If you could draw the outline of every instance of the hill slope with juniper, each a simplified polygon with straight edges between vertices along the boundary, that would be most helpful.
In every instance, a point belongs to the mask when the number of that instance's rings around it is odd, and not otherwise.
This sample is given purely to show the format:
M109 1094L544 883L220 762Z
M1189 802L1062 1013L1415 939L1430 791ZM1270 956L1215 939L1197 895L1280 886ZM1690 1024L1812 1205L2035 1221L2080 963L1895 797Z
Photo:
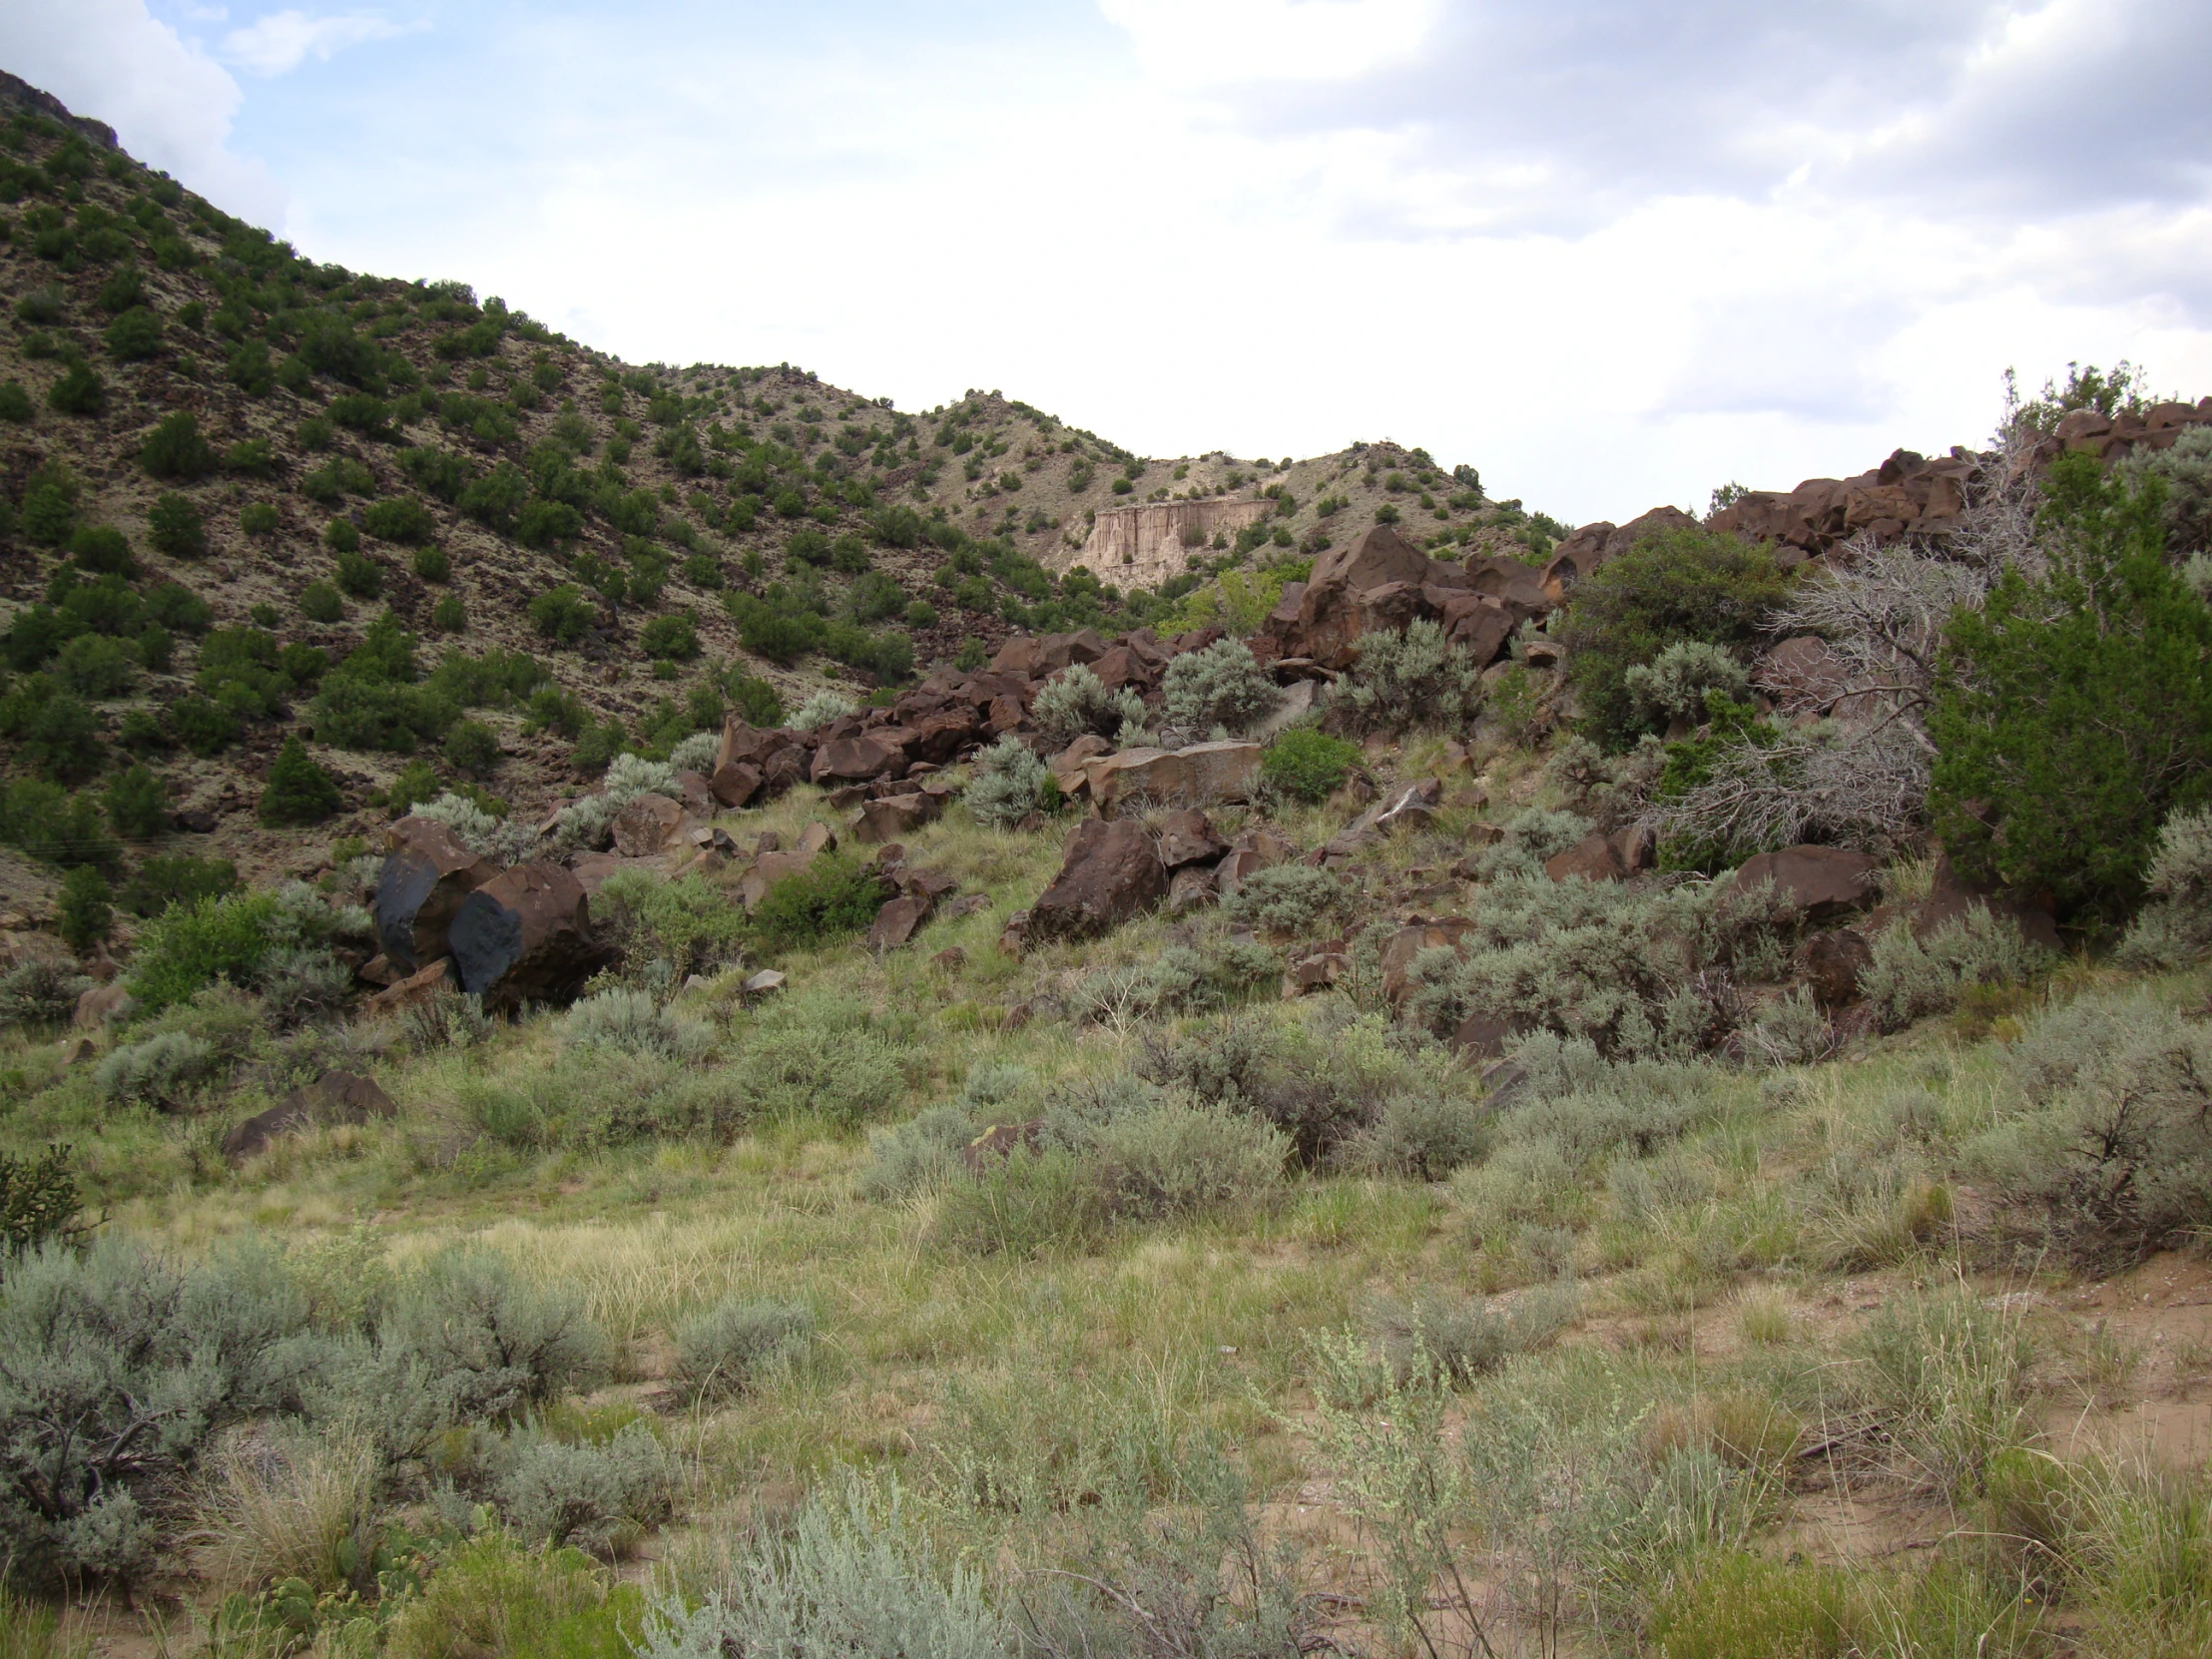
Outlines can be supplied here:
M1308 463L1152 462L994 391L912 415L789 367L627 366L455 282L398 281L317 264L131 160L104 129L17 82L0 104L0 622L10 683L0 728L13 773L75 792L107 792L124 775L141 802L130 830L262 870L311 859L299 813L256 814L270 762L297 734L337 786L317 832L356 831L446 785L532 811L626 749L657 756L735 708L770 726L825 688L861 700L934 664L978 660L1010 633L1155 622L1215 567L1273 559L1296 570L1342 525L1432 512L1442 537L1503 525L1542 549L1548 522L1496 506L1413 451L1382 444ZM1276 516L1161 593L1124 594L1067 564L1097 512L1127 501L1272 489ZM90 813L33 792L0 828L11 844L111 853ZM53 879L10 860L0 907L42 914Z
M2195 1436L2212 1374L2212 409L2086 368L2004 415L1997 445L1562 530L1393 445L1266 468L1220 455L1150 465L989 394L912 421L789 370L628 369L458 287L391 283L312 266L114 155L104 130L14 87L27 113L0 130L6 273L5 867L46 909L0 925L0 1652L46 1655L187 1645L226 1655L1164 1654L2197 1655L2212 1649L2212 1479ZM1162 586L1119 594L1077 566L1125 556Z

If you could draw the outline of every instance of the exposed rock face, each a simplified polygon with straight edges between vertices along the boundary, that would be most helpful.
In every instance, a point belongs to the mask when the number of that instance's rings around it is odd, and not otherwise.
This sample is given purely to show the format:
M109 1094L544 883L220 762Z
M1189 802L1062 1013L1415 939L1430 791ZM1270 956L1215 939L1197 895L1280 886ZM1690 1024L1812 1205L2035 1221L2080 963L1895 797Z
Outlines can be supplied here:
M867 936L867 945L872 951L880 952L905 945L934 910L934 900L926 893L908 893L888 900L881 906Z
M1133 749L1087 764L1088 788L1094 811L1108 819L1152 808L1210 807L1248 800L1259 781L1262 746L1254 743L1229 741L1192 746L1181 750Z
M811 781L818 785L830 782L864 782L904 771L905 757L902 747L887 737L875 733L828 742L816 753L811 770Z
M446 825L411 815L394 823L386 832L387 853L370 903L378 940L387 959L404 974L411 974L427 962L445 954L447 930L465 897L493 878L496 868L463 845Z
M227 1159L237 1164L265 1150L276 1137L317 1127L363 1124L396 1116L396 1107L373 1080L343 1071L330 1071L312 1085L292 1089L278 1104L240 1123L225 1138L221 1147Z
M639 796L624 807L612 824L612 837L615 850L626 858L641 858L660 853L674 841L688 821L682 804L662 795L650 792Z
M1877 895L1877 860L1866 854L1835 847L1804 845L1759 854L1745 861L1734 877L1733 888L1743 893L1771 880L1780 894L1812 920L1822 920L1872 902Z
M534 862L510 867L467 896L456 913L447 938L463 990L483 997L487 1007L512 1005L521 1001L567 1001L606 959L604 947L593 937L588 896L574 874L554 863Z
M917 792L873 799L862 804L853 822L852 837L857 843L872 844L892 841L926 825L938 816L942 805L941 797Z
M1544 861L1545 873L1555 882L1571 879L1600 880L1620 880L1626 872L1619 850L1610 838L1601 832L1593 832L1574 846Z
M1227 843L1217 834L1206 815L1193 809L1169 814L1158 826L1159 838L1158 849L1163 864L1172 871L1187 865L1217 858L1228 850Z
M1276 510L1274 501L1225 499L1151 503L1101 510L1083 547L1070 563L1116 585L1152 587L1184 572L1193 554L1208 550L1217 534L1233 538L1246 527L1263 522Z
M1135 822L1091 820L1079 825L1067 841L1062 867L1055 879L1027 914L1025 941L1095 936L1106 932L1157 904L1168 887L1168 874L1145 828Z
M1813 935L1798 947L1793 963L1796 972L1808 983L1818 1004L1825 1009L1841 1008L1858 1000L1861 975L1872 962L1872 945L1861 933L1847 928Z

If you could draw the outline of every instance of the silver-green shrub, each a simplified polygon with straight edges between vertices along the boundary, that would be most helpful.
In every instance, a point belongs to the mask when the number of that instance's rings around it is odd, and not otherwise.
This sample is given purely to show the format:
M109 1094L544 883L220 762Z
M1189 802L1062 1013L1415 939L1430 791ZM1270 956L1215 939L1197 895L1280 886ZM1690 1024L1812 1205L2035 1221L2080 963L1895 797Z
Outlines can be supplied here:
M972 816L982 823L997 828L1010 828L1057 803L1057 789L1046 763L1010 733L977 755L961 798Z
M1201 650L1176 656L1168 665L1162 677L1162 711L1169 724L1203 736L1218 727L1233 735L1245 732L1281 708L1285 695L1240 639L1224 638Z
M1350 897L1341 876L1326 868L1297 863L1267 867L1245 877L1223 906L1231 920L1274 931L1297 934L1309 931L1323 916L1340 910Z
M1860 987L1865 1000L1885 1029L1898 1029L1924 1016L1953 1009L1970 987L2021 984L2049 966L2050 953L2026 938L2012 922L1976 905L1955 921L1944 923L1922 940L1903 920L1887 928L1873 940L1872 960L1860 976Z
M400 1297L385 1335L388 1342L419 1360L451 1402L457 1421L503 1415L597 1383L606 1374L609 1358L608 1338L590 1318L580 1295L527 1282L503 1257L487 1250L454 1247L433 1258Z
M697 1397L723 1397L740 1392L766 1371L801 1354L814 1336L814 1312L802 1303L731 1298L684 1324L677 1334L676 1378Z
M812 694L788 719L786 724L792 729L813 731L855 712L857 707L850 698L834 691L823 690Z
M576 1001L563 1016L560 1035L571 1047L612 1049L674 1061L695 1059L713 1045L712 1031L702 1022L680 1016L644 991L613 988Z
M603 1442L568 1443L537 1432L519 1432L508 1449L496 1489L499 1510L522 1540L557 1548L566 1544L604 1554L667 1519L673 1509L674 1475L673 1461L643 1421L632 1421Z
M1664 726L1676 720L1701 721L1706 713L1706 693L1716 691L1737 702L1747 699L1751 688L1750 674L1726 649L1702 640L1681 640L1669 645L1649 664L1631 666L1624 672L1624 683L1639 722Z
M1400 632L1377 632L1361 637L1359 659L1330 702L1333 719L1356 731L1460 730L1473 720L1483 702L1480 672L1466 648L1449 642L1439 624L1418 618Z
M2040 1209L2051 1234L2067 1251L2085 1258L2130 1261L2212 1224L2212 1026L2184 1016L2136 992L2084 996L2036 1018L2009 1055L2023 1111L1977 1139L1966 1151L1967 1160L2010 1197Z
M2139 967L2176 968L2193 965L2212 954L2212 811L2176 814L2165 823L2146 882L2150 900L2131 922L2120 949L2120 960Z
M852 1475L840 1491L817 1490L787 1532L764 1531L723 1582L695 1606L673 1597L660 1605L637 1650L640 1659L1010 1659L1022 1649L1014 1624L990 1602L980 1570L969 1560L942 1559L910 1502L894 1484L874 1485Z
M1077 663L1054 677L1035 694L1029 717L1048 745L1057 749L1086 734L1114 741L1125 727L1142 729L1146 712L1141 698L1132 690L1109 691L1089 667Z

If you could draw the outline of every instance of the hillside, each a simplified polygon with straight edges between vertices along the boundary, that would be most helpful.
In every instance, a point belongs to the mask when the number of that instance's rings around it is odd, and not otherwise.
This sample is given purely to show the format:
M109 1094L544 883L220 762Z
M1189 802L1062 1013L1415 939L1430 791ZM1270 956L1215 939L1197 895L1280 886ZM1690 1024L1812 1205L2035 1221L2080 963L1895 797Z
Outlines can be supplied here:
M1142 460L991 392L909 416L784 368L627 367L453 284L403 284L312 266L113 153L104 130L0 82L5 323L0 993L0 1652L42 1659L916 1659L2032 1658L2212 1652L2212 409L2088 367L2005 414L1998 443L1570 530L1382 442L1308 461Z
M544 681L465 712L497 737L498 758L456 769L439 752L457 709L369 749L313 744L341 787L346 830L370 828L359 812L416 756L528 813L572 788L578 720L621 721L625 740L657 754L688 730L717 728L734 681L765 681L791 710L828 685L867 693L1026 629L1142 624L1166 607L1115 570L1069 576L1096 513L1151 500L1266 498L1272 540L1180 550L1222 564L1312 553L1388 501L1433 536L1484 539L1529 522L1388 443L1282 466L1217 455L1154 461L991 392L920 414L897 411L789 367L628 366L453 283L396 281L318 265L135 164L97 123L78 123L19 85L5 132L9 235L0 248L0 381L21 389L0 427L6 518L0 624L40 604L78 527L121 532L139 596L184 589L168 650L79 682L95 703L90 736L118 764L136 756L162 775L174 824L217 823L207 846L252 871L312 868L315 839L244 821L283 736L312 728L313 680L295 675L227 731L180 735L168 710L209 685L198 656L205 631L251 628L341 663L384 612L416 637L421 671L451 654L528 653ZM51 883L12 860L0 885L0 910L43 914ZM525 717L529 693L553 687L577 699L557 729ZM51 668L53 639L11 635L11 668ZM530 605L566 585L576 596L554 623L532 623ZM67 504L36 509L29 499L41 481L61 486ZM179 437L176 456L147 458L157 428ZM749 629L732 612L739 595L759 600ZM165 499L184 529L156 531Z

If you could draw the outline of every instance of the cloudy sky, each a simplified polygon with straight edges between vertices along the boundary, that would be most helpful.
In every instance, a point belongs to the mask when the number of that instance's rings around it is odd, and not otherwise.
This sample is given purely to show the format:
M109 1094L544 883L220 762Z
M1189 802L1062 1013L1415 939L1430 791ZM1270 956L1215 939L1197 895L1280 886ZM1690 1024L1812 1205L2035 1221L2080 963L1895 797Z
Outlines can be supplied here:
M2070 360L2144 362L2162 390L2212 393L2212 5L2203 0L386 0L330 8L197 0L0 0L0 64L115 125L131 150L316 257L387 275L458 277L631 360L792 362L909 409L995 386L1146 453L1306 454L1384 435L1481 468L1487 486L1576 522L1703 500L1726 479L1774 487L1987 434L2008 364L2032 385Z

